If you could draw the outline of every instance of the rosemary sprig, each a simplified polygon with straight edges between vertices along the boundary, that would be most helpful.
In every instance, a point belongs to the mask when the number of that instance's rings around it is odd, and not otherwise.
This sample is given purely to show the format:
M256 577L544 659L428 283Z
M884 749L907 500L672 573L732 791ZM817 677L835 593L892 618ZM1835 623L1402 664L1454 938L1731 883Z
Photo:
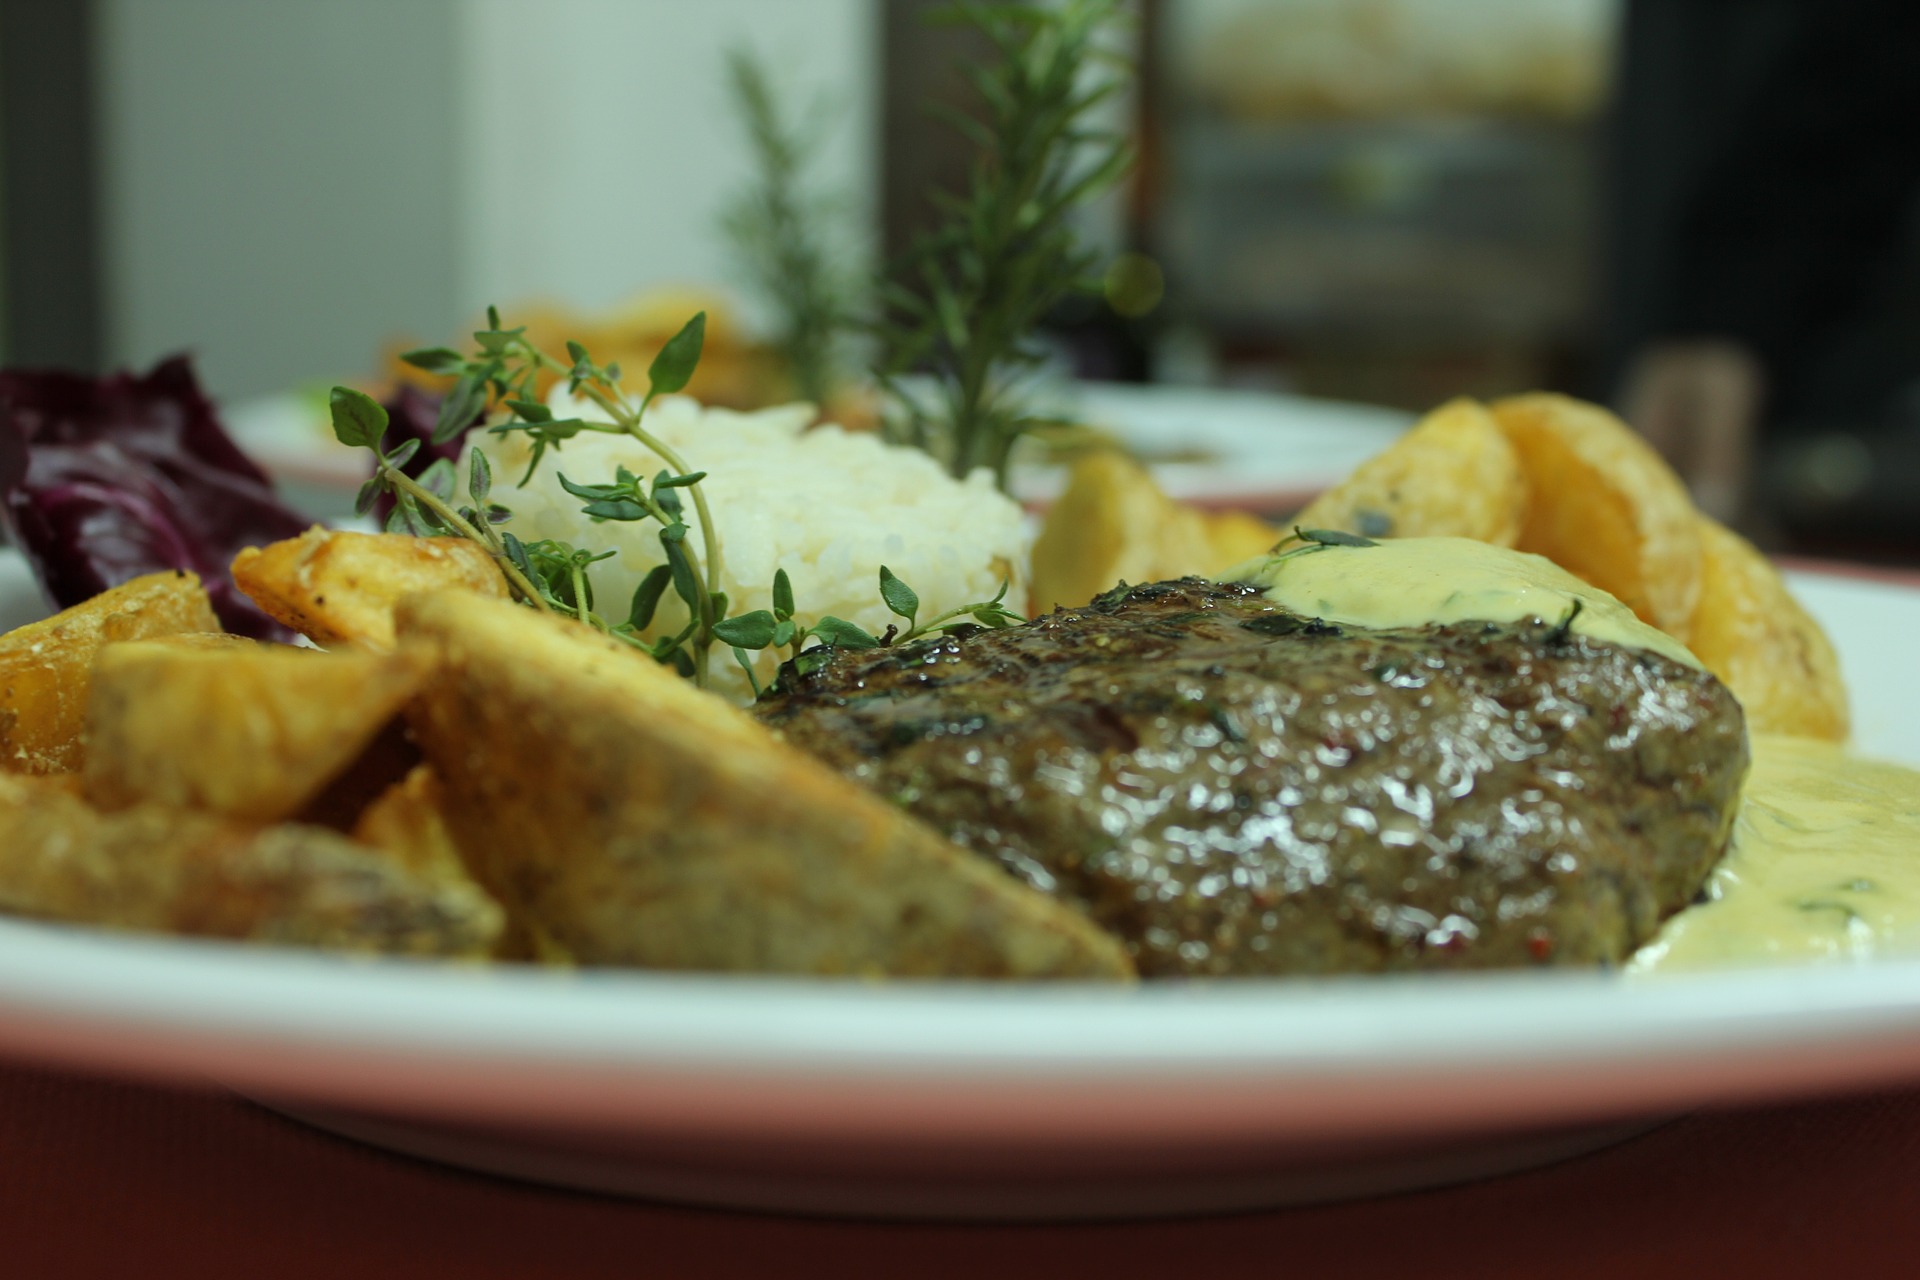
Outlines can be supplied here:
M774 304L780 317L776 342L801 397L824 409L842 382L846 341L854 318L853 292L822 231L833 211L829 201L807 195L801 177L821 138L818 126L790 126L782 121L766 69L752 54L739 49L728 56L732 87L757 166L755 183L723 216L723 224L755 282Z
M932 451L958 478L987 466L1005 488L1010 449L1024 432L1044 421L1021 406L1016 383L1042 359L1031 338L1040 320L1071 292L1094 290L1098 254L1077 243L1073 212L1118 182L1133 158L1124 136L1089 125L1090 112L1122 90L1128 73L1123 61L1100 49L1101 36L1120 11L1118 0L1061 0L1060 4L959 2L941 13L939 21L976 27L994 43L998 61L964 69L985 105L985 120L947 112L947 120L981 148L967 188L962 195L936 195L945 221L915 245L881 288L891 322L882 329L888 346L879 375L902 406L889 425L890 436ZM932 374L940 404L932 411L902 391L898 378L918 368ZM1103 62L1111 73L1090 77L1089 69Z

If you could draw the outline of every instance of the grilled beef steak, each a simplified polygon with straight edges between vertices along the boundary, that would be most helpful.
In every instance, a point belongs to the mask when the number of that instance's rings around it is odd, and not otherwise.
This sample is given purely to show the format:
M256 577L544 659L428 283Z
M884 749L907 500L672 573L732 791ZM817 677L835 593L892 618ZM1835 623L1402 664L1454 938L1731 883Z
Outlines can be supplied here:
M1338 627L1281 610L1251 587L1186 580L1123 589L1020 626L875 650L809 654L756 709L787 737L1032 884L1077 903L1129 945L1143 974L1271 974L1620 962L1693 897L1727 841L1747 756L1740 708L1713 676L1650 653L1608 646L1544 622L1377 631Z

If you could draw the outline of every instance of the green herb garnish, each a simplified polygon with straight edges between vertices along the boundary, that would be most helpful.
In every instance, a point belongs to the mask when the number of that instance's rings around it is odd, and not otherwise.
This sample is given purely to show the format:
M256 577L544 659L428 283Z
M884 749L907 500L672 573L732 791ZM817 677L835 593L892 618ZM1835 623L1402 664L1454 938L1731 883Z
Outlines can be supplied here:
M1338 530L1306 529L1296 526L1267 552L1269 563L1316 552L1334 547L1357 548L1378 547L1378 543L1370 539Z
M1072 214L1118 181L1133 158L1123 135L1091 126L1090 113L1121 90L1128 74L1124 61L1100 46L1103 34L1121 10L1117 0L1066 0L1057 4L961 2L941 11L936 20L975 28L990 39L999 56L992 64L963 68L984 103L984 120L947 112L947 120L981 148L965 193L940 197L943 223L919 240L883 285L885 355L879 375L901 407L886 426L890 437L929 450L959 479L986 466L1005 489L1010 451L1021 434L1044 422L1021 405L1017 384L1042 358L1031 339L1038 322L1072 292L1098 292L1098 254L1079 245ZM916 369L932 375L938 406L923 405L902 389L899 378ZM1089 74L1096 63L1119 69L1107 75Z
M359 498L363 512L381 491L394 493L396 506L389 530L465 537L487 546L520 599L536 608L566 612L681 669L706 685L714 625L726 617L718 537L699 480L677 453L645 428L644 416L656 397L684 389L698 364L704 339L705 312L696 315L666 344L649 365L647 392L636 407L623 392L618 365L599 366L581 344L569 342L567 362L542 351L527 338L525 328L505 329L496 309L488 308L488 328L474 333L474 354L433 347L402 356L416 367L457 379L441 406L434 440L452 440L490 404L508 409L509 417L487 428L492 435L523 434L531 442L531 462L519 485L529 482L548 451L585 432L631 435L669 465L648 484L621 468L611 484L575 485L562 475L561 483L595 520L657 521L670 584L687 606L691 620L681 634L652 642L639 640L630 622L612 623L595 612L589 567L615 553L587 551L552 540L526 544L498 526L511 519L511 511L490 502L491 473L477 449L469 481L470 508L454 508L452 465L438 464L415 482L398 470L418 446L412 441L390 456L379 449L387 415L375 401L359 392L336 387L332 394L335 433L342 443L373 449L377 470ZM601 408L611 422L558 418L537 396L543 373L565 377L570 391ZM679 490L688 491L700 517L701 547L689 547Z
M489 328L474 333L477 351L468 357L444 347L412 352L402 357L416 366L457 378L441 409L434 438L450 441L489 406L506 414L487 428L488 434L526 436L533 454L521 488L536 475L546 453L585 432L630 435L668 465L648 480L622 466L599 484L555 477L593 522L655 523L664 561L642 579L621 619L600 613L592 581L592 566L615 555L555 540L523 541L508 528L514 513L494 500L492 467L481 449L471 450L464 503L456 494L458 471L451 460L438 461L416 480L402 470L422 446L414 439L387 453L382 443L389 424L385 408L361 391L334 386L329 399L334 431L340 443L372 452L376 470L359 494L357 509L365 515L383 492L395 498L388 532L463 537L488 549L519 600L536 609L567 614L676 668L703 686L709 683L712 645L728 645L757 697L761 690L748 653L771 648L798 658L808 640L843 648L871 648L897 639L892 628L883 639L831 615L806 628L796 620L793 589L785 570L777 568L771 590L773 608L729 616L718 533L701 486L708 473L695 470L644 426L645 414L657 396L681 391L699 363L705 314L695 315L648 367L648 391L636 406L622 390L618 366L599 366L583 346L569 341L565 363L533 346L522 328L506 329L490 307ZM909 622L903 640L954 627L967 616L988 627L1022 621L1003 606L1007 583L991 601L962 606L915 626L919 596L883 566L879 586L888 609ZM560 374L572 393L600 407L613 421L558 418L536 395L542 373ZM675 633L644 639L669 589L686 605L690 620ZM685 503L690 498L698 515L700 545L690 545Z

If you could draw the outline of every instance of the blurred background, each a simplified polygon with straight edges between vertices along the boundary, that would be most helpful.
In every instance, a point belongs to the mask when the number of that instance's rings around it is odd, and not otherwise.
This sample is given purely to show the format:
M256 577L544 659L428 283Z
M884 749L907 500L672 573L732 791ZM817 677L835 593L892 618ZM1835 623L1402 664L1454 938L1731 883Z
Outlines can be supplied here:
M1128 187L1087 214L1085 232L1117 259L1106 296L1065 307L1048 324L1063 374L1226 395L1220 405L1352 403L1416 412L1450 397L1554 388L1613 404L1675 460L1703 503L1777 550L1920 564L1920 76L1920 19L1911 3L1865 0L1136 0L1124 49L1141 68L1136 92L1113 109L1141 152ZM109 369L191 349L213 394L236 407L339 379L375 380L399 344L454 341L488 303L607 325L713 305L745 346L776 319L721 224L755 173L727 67L730 51L752 52L813 144L805 169L850 274L888 260L927 222L927 191L964 175L968 146L921 108L928 99L966 104L954 60L979 51L904 0L0 0L0 346L8 363ZM1175 399L1201 441L1208 400Z

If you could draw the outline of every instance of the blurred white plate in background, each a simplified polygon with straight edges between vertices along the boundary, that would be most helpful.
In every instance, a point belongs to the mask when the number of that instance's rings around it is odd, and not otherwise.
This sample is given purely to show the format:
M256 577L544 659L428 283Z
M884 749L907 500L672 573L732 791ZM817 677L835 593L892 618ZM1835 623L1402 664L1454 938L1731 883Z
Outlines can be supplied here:
M1251 390L1080 382L1072 387L1067 401L1087 423L1111 435L1147 461L1164 489L1175 497L1212 506L1239 506L1270 513L1294 509L1396 438L1414 419L1401 410ZM223 416L237 440L273 474L293 504L316 518L344 517L368 471L363 453L338 446L331 436L323 400L289 393L226 407ZM1064 478L1060 467L1034 467L1015 473L1014 490L1025 501L1046 502L1057 494Z

